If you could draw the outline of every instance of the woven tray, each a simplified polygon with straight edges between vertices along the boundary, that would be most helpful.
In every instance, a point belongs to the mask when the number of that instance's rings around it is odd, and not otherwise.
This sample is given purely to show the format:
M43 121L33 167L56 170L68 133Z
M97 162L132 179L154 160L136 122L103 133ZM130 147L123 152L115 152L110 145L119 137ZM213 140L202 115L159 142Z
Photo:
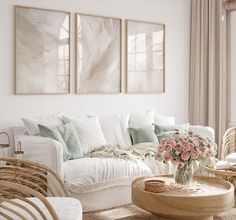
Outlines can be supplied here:
M166 191L166 186L164 181L158 180L148 180L146 181L145 182L145 190L151 192L158 193Z

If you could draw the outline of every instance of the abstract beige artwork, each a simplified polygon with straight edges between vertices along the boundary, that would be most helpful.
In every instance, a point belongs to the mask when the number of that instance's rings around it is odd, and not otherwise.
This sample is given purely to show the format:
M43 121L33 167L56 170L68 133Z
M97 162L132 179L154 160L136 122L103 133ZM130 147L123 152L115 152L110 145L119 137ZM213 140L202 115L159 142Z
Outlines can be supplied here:
M69 93L70 88L69 84L70 78L70 32L70 14L66 12L16 6L15 9L15 94L56 94Z
M164 87L165 83L164 76L164 61L165 53L164 55L165 41L164 43L165 35L165 26L162 24L126 20L126 25L127 59L127 84L126 89L128 93L160 93L164 92Z
M76 87L77 93L117 93L121 92L121 24L121 20L116 18L104 17L81 14L76 14L76 31L77 35L76 40L76 70L77 74Z

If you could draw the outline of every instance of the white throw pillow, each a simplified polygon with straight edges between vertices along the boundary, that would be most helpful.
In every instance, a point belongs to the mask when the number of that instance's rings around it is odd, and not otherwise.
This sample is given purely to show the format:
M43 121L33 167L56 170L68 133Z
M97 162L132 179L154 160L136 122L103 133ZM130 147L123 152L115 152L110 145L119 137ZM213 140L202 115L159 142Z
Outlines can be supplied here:
M154 123L158 125L165 126L174 126L175 124L175 118L170 116L166 116L161 114L157 114L157 112L154 117Z
M88 153L102 146L107 144L99 122L98 116L86 117L73 118L71 117L63 116L63 120L65 123L70 122L72 122L75 127L81 143L82 149L84 154Z
M150 125L154 124L154 118L155 110L153 109L151 110L149 110L145 112L139 113L135 113L130 115L129 127L132 128L139 128L143 127L147 125Z
M101 117L99 118L101 127L106 140L107 144L116 145L123 149L127 149L132 145L130 136L128 130L129 118L129 114L127 113L123 113L125 114L119 114L111 116L103 117Z
M62 115L62 113L60 112L53 115L47 116L46 116L34 119L26 118L22 118L22 120L24 124L29 135L39 135L40 131L39 133L38 123L39 124L46 126L57 126L63 124Z

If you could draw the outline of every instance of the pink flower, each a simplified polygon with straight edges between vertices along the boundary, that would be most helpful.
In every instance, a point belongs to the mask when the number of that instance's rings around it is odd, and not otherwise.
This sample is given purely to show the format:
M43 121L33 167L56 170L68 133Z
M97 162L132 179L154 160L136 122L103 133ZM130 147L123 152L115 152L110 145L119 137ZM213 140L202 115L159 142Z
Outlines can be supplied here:
M195 147L199 147L200 143L198 140L194 140L193 143Z
M177 142L172 142L171 144L173 149L174 146L175 148L176 143Z
M183 150L184 151L191 151L194 147L195 146L191 143L190 143L183 144L183 148L182 146Z
M181 149L181 145L180 144L176 144L174 147L174 148L176 151L180 151Z
M161 144L159 144L158 147L158 151L159 153L163 153L165 149L165 145Z
M164 156L164 160L167 161L173 160L172 159L172 157L169 152L166 152Z
M165 151L169 151L168 152L172 150L172 145L171 144L167 144L165 147Z
M188 151L187 143L183 143L182 146L182 151Z
M181 158L185 161L187 161L190 157L190 153L186 151L184 151L181 156Z
M173 165L178 165L179 161L177 158L174 158L172 157L171 161Z
M187 146L188 149L190 150L194 148L194 145L192 143L188 143Z
M184 163L182 162L181 161L178 165L179 168L183 168L184 167Z
M193 160L199 159L198 158L199 155L197 150L192 149L190 155Z

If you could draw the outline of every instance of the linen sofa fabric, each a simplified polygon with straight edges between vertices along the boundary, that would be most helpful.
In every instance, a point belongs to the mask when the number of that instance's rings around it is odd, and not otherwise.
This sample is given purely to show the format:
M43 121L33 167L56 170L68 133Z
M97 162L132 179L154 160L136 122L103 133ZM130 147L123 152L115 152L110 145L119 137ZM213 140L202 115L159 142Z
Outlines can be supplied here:
M79 138L74 127L72 123L67 123L65 124L53 127L49 127L42 125L38 125L40 132L40 136L44 137L48 137L53 139L56 140L62 144L63 148L63 157L64 161L72 159L75 159L83 156L83 154Z
M78 136L82 147L83 153L84 154L86 154L94 150L99 148L104 145L107 145L105 138L100 125L98 116L82 117L75 118L64 116L63 115L63 120L65 123L72 122L75 127Z
M139 128L129 128L128 130L131 136L133 146L135 144L137 144L146 142L150 142L154 144L158 144L158 141L156 136L154 132L154 126L152 125L146 125L146 126Z
M140 160L135 161L129 160L109 158L85 158L67 161L63 164L64 176L64 180L70 191L77 193L81 193L92 192L102 190L111 187L119 186L130 185L133 180L144 175L151 176L152 172L148 166Z
M34 119L28 118L22 118L22 120L24 124L29 135L39 135L39 131L38 124L44 125L47 126L57 126L63 124L62 115L62 113L60 112L53 115L47 116L46 116Z
M111 116L104 117L100 117L99 119L101 127L102 130L107 143L107 144L115 146L118 146L123 149L127 149L132 145L130 136L128 131L129 119L129 114L127 113L123 113L125 114L119 114Z

